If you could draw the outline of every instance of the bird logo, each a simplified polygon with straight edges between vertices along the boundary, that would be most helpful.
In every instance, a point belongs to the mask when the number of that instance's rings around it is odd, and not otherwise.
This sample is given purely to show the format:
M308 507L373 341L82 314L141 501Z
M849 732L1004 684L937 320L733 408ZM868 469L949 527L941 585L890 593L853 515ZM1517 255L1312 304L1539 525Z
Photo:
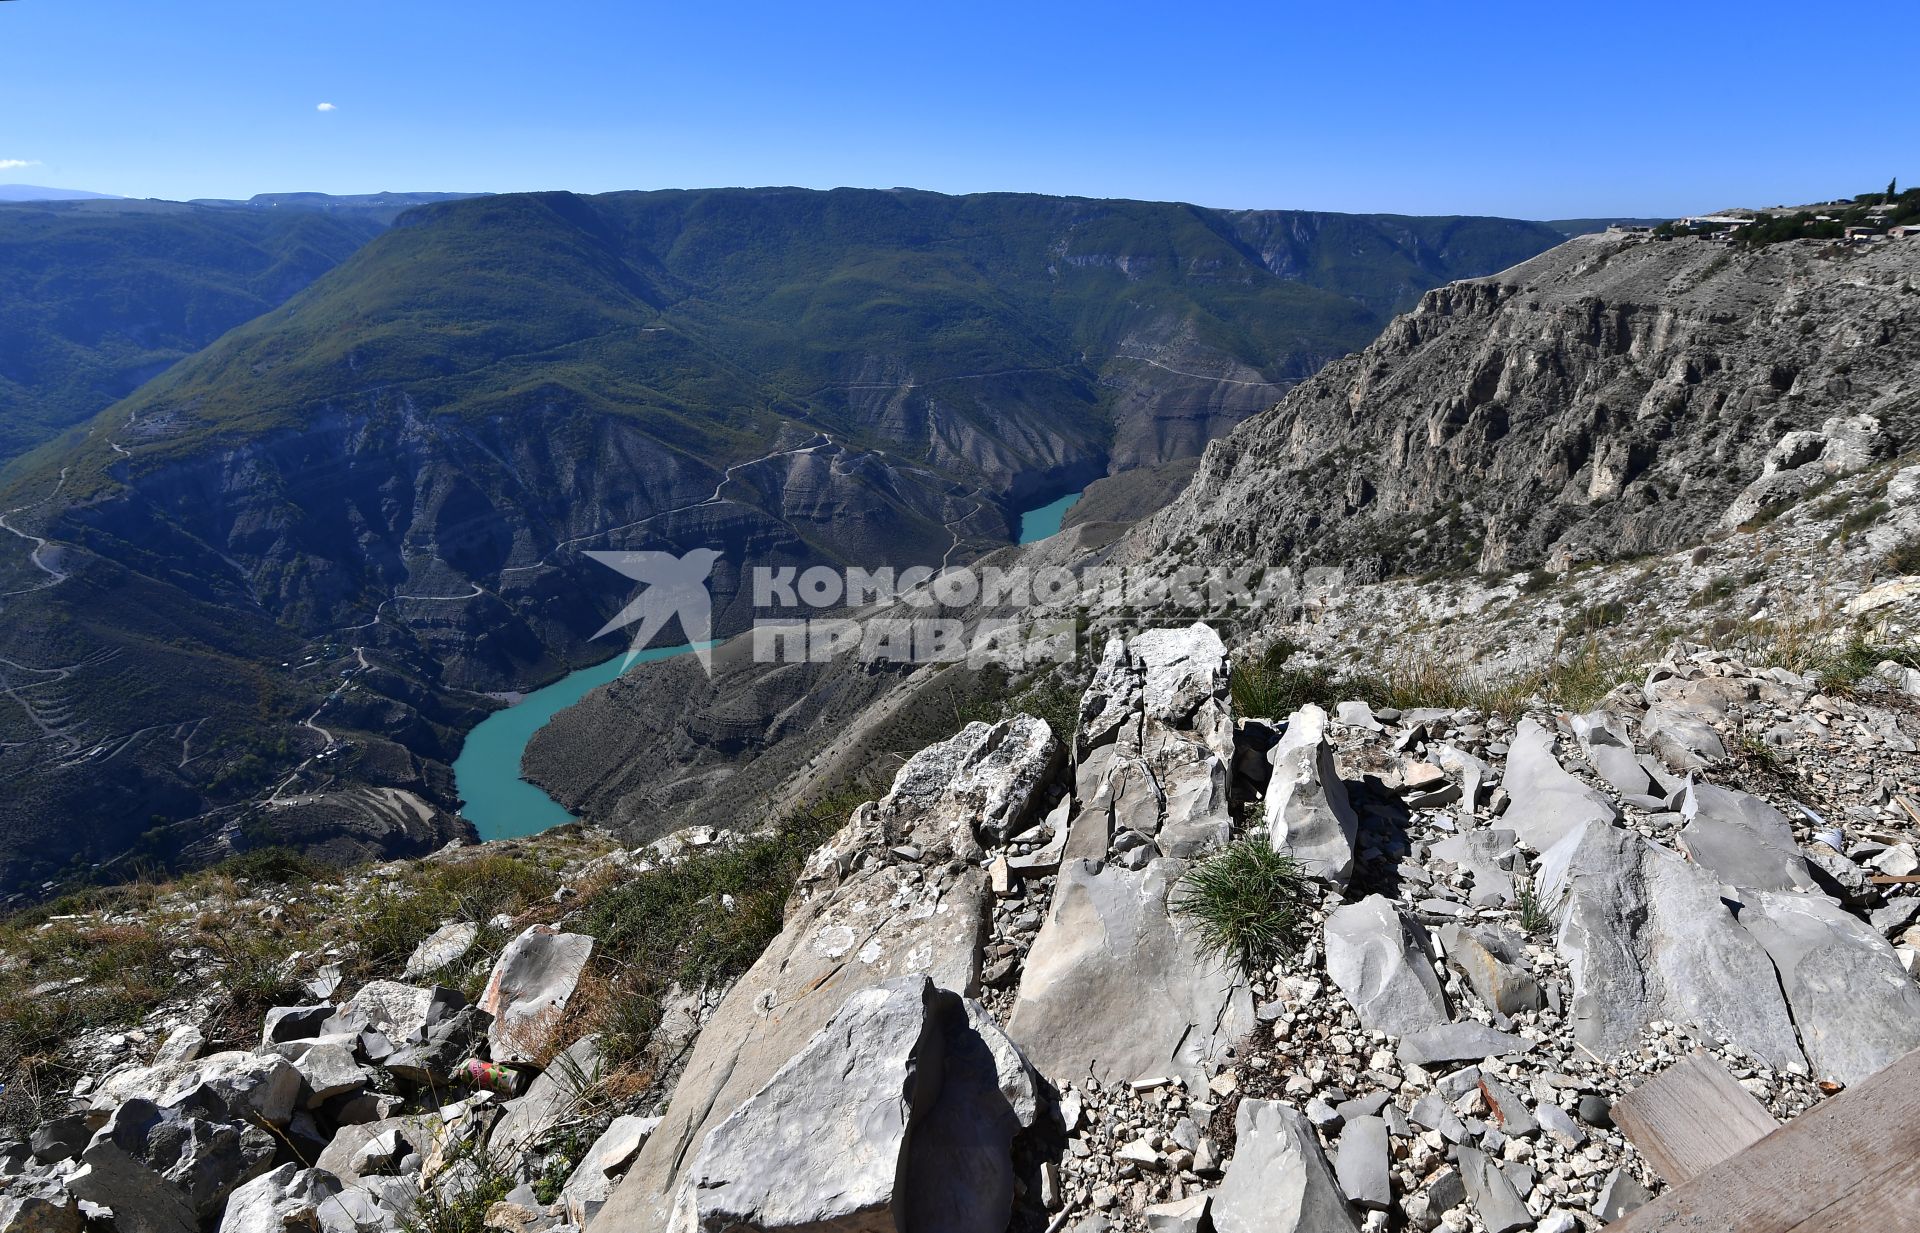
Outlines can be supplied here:
M605 566L646 585L642 592L592 636L596 638L637 623L622 670L628 668L672 617L678 617L682 634L705 669L711 677L711 595L706 583L721 553L701 547L679 556L660 551L591 551L586 554Z

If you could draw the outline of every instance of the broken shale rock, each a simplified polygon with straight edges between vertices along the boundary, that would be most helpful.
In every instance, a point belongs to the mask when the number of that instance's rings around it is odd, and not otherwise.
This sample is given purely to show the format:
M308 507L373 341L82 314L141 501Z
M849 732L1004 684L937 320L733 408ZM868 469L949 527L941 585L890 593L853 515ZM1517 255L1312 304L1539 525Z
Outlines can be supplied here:
M1385 897L1377 894L1337 909L1325 920L1326 971L1354 1008L1363 1027L1401 1037L1448 1021L1450 1015L1424 928Z
M1010 1145L1021 1124L1003 1090L991 1047L981 1039L958 996L914 975L860 991L846 999L832 1020L761 1088L709 1134L691 1166L675 1219L706 1233L729 1233L733 1230L838 1229L887 1233L904 1227L940 1233L1002 1233L1011 1214L1014 1188Z
M1137 871L1077 860L1062 867L1050 913L1029 954L1007 1031L1042 1073L1063 1080L1091 1074L1105 1083L1179 1074L1198 1089L1238 1040L1255 1026L1251 996L1243 980L1226 965L1201 953L1192 928L1168 907L1175 886L1187 867L1184 862L1164 857Z
M1565 771L1553 754L1554 735L1531 717L1520 722L1509 752L1504 786L1512 800L1500 823L1536 852L1545 853L1565 836L1593 822L1610 824L1618 818L1618 809L1601 793Z
M80 1198L111 1208L122 1233L195 1233L216 1214L231 1191L270 1168L277 1146L274 1136L249 1121L245 1112L231 1107L205 1083L164 1105L140 1098L126 1101L116 1110L82 1154L83 1168L68 1181L68 1188Z
M1269 755L1272 768L1265 803L1265 819L1271 846L1295 858L1309 874L1343 890L1352 874L1359 822L1339 773L1326 734L1328 718L1323 708L1309 703L1289 717L1285 733Z
M1359 1233L1360 1224L1325 1157L1311 1125L1300 1111L1280 1101L1242 1100L1235 1119L1236 1150L1210 1207L1216 1233Z
M1018 715L998 725L975 723L953 738L919 753L900 770L887 797L857 808L845 827L808 859L787 909L784 929L714 1010L694 1045L662 1119L596 1221L611 1230L692 1230L692 1200L681 1207L681 1223L674 1223L675 1204L688 1189L688 1170L712 1131L765 1088L781 1068L807 1048L852 996L902 977L924 977L938 988L967 998L977 994L992 904L976 829L989 824L1017 834L1033 815L1061 751L1043 721ZM955 767L992 761L995 778L974 774L956 791Z
M592 954L595 939L585 935L562 932L548 925L531 925L502 950L478 1006L493 1018L487 1030L491 1056L495 1062L524 1063L535 1061L553 1042L553 1035Z
M1666 1019L1689 1024L1735 1043L1773 1067L1784 1067L1804 1060L1767 951L1736 920L1717 878L1634 832L1592 820L1541 857L1542 894L1559 918L1556 943L1570 965L1574 993L1570 1013L1577 1040L1603 1058L1616 1057L1650 1022Z
M1920 988L1902 966L1892 947L1873 929L1822 895L1760 892L1751 896L1739 912L1739 921L1765 949L1773 964L1814 1075L1855 1085L1920 1045Z

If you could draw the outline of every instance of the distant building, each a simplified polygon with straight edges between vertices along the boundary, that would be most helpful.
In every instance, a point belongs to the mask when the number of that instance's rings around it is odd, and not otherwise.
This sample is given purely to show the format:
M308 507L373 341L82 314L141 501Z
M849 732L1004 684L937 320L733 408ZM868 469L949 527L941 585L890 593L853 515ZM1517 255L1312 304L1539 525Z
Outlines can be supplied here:
M1894 238L1903 238L1920 236L1920 224L1905 224L1890 228L1887 234Z

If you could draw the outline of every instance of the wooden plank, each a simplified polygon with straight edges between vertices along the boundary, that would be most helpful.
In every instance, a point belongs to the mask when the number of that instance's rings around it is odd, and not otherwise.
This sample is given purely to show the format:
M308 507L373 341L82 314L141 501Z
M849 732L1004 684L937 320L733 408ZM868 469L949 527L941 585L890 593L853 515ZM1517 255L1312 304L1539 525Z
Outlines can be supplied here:
M1773 1116L1710 1055L1699 1050L1619 1099L1612 1108L1613 1120L1658 1173L1671 1184L1681 1184L1766 1137L1779 1126Z
M1609 1233L1872 1233L1920 1233L1920 1050L1916 1050L1857 1086L1816 1106L1744 1151L1716 1165L1609 1228Z
M1882 875L1873 875L1868 878L1869 883L1881 885L1920 883L1920 874L1910 875Z

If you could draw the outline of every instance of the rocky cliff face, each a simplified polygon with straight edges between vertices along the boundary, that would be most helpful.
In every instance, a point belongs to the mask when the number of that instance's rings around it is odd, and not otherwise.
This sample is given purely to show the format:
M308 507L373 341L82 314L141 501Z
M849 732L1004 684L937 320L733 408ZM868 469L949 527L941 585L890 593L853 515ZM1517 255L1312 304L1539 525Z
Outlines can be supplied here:
M1361 576L1465 567L1490 572L1631 556L1691 544L1718 527L1748 521L1822 480L1911 449L1919 435L1920 248L1901 241L1853 251L1803 241L1747 252L1699 239L1664 243L1614 234L1581 237L1500 275L1435 289L1364 351L1329 367L1208 452L1187 492L1139 540L1145 552L1170 550L1185 561L1338 564Z
M1714 621L1838 608L1911 530L1886 494L1892 456L1913 446L1920 295L1910 292L1920 249L1891 244L1859 252L1793 243L1746 254L1702 241L1650 242L1616 235L1583 237L1499 276L1436 289L1364 352L1336 363L1207 451L1197 477L1162 514L1116 540L1115 528L1087 525L1024 555L1029 566L1127 563L1165 572L1180 566L1336 565L1352 585L1285 612L1264 612L1240 627L1253 647L1282 637L1324 655L1330 672L1455 662L1470 676L1511 677L1540 667L1604 626L1609 655L1653 653L1680 629L1705 636ZM900 746L885 735L927 685L855 665L751 666L740 651L708 689L663 668L619 682L564 715L529 749L528 770L564 800L636 829L724 819L775 797L802 768L845 770ZM1566 582L1549 592L1526 573L1545 565ZM1754 577L1755 561L1783 559L1805 563ZM1566 573L1575 562L1620 561L1619 568ZM1375 589L1367 580L1409 574Z

